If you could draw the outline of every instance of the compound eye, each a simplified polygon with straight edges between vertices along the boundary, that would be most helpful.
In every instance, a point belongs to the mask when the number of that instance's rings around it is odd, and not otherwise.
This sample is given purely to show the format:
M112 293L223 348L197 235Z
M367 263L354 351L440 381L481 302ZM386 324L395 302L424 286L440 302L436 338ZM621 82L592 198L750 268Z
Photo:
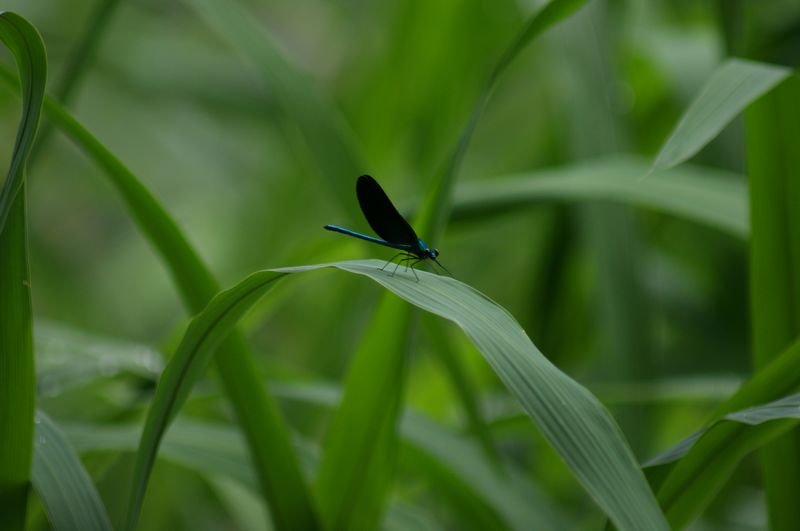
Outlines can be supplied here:
M431 255L435 258L439 256L439 254L440 254L438 249L433 249Z

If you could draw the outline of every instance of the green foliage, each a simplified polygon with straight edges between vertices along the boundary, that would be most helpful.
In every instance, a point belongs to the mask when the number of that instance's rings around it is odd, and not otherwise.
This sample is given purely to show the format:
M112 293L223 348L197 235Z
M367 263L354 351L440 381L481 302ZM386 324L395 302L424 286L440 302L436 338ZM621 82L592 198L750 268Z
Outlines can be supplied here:
M0 15L0 39L11 51L17 64L22 94L22 111L7 175L0 192L0 509L4 529L24 529L32 454L35 383L32 334L31 284L29 270L25 169L39 124L47 67L43 42L35 28L25 19L13 13L3 11Z
M748 110L746 116L752 233L750 269L754 367L761 370L800 334L800 263L800 215L796 206L800 200L800 155L796 148L796 140L800 132L800 79L794 74ZM791 493L800 489L800 432L794 431L765 447L761 453L770 518L774 528L788 530L800 526L800 510Z
M326 3L185 1L172 8L113 0L29 4L11 0L20 15L0 13L0 35L17 67L0 64L0 159L10 167L0 199L0 528L18 529L180 529L598 529L682 529L798 529L798 344L797 265L798 83L794 73L800 6L778 3L752 8L742 3L692 4L557 0L532 5L513 1ZM456 277L380 269L382 250L319 230L327 222L369 231L352 192L355 177L373 173ZM51 49L51 97L44 95L46 64L42 41L33 20ZM40 111L52 135L34 143ZM264 270L285 264L324 264Z
M59 429L46 414L40 411L36 415L36 435L32 474L32 483L46 510L49 521L55 530L64 530L79 529L90 531L104 531L113 529L103 504L93 482L83 467L76 453Z

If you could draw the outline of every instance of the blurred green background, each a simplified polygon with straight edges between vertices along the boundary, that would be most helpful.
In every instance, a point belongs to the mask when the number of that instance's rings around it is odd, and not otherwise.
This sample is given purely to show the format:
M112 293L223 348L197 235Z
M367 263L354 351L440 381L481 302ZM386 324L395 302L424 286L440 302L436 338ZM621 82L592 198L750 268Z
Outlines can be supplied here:
M750 370L746 242L725 232L656 212L615 203L543 201L535 206L452 221L437 246L453 276L481 290L510 311L549 360L593 391L613 411L639 459L645 459L690 434ZM297 147L297 129L262 76L183 3L139 0L114 3L93 56L68 102L75 115L155 193L226 287L256 269L351 258L389 258L390 252L322 231L324 223L351 225L348 215L317 177L309 153ZM771 57L791 61L800 47L800 5L791 1L762 3L757 11L738 1L594 1L527 48L502 78L479 125L459 175L459 184L550 168L594 163L617 153L652 158L699 87L723 58L743 48L739 8L768 36ZM528 0L348 1L249 1L246 6L289 60L342 115L363 155L363 171L376 177L399 206L414 206L456 143L488 71L528 15L542 3ZM124 341L121 347L170 353L188 321L166 272L97 168L55 130L30 165L28 186L34 308L43 336L56 344L38 370L71 363L57 356L59 341ZM450 327L445 338L424 314L416 330L406 407L457 431L465 430L465 414L438 351L446 344L465 362L501 454L563 521L584 528L600 527L603 518L468 341ZM340 382L380 293L374 285L339 273L324 272L286 283L248 315L244 329L258 351L264 376L277 381ZM165 461L158 464L143 513L142 529L230 529L264 524L239 506L241 487ZM144 369L49 389L40 382L40 406L60 421L105 424L138 417L153 391L153 374ZM26 16L41 32L48 50L51 92L58 90L70 57L102 1L17 1L2 6ZM693 529L762 529L766 523L755 463L748 460ZM418 460L400 459L393 498L420 509L445 528L461 528L458 502L442 497ZM128 455L97 453L84 458L113 517L123 508L131 462ZM742 123L736 121L692 161L744 175ZM211 370L181 415L224 420L230 416ZM286 417L314 452L329 417L324 410L284 401ZM4 87L0 91L0 126L5 139L14 137L19 102ZM1 142L0 165L8 164L12 142Z

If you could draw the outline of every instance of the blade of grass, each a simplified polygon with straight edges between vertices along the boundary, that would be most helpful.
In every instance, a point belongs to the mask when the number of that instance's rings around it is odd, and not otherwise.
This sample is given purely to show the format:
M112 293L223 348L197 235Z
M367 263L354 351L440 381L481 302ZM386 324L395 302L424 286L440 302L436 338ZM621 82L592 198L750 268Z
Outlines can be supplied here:
M666 523L624 437L608 412L587 390L553 366L535 347L509 314L482 294L454 279L419 271L419 282L404 274L391 276L378 268L383 262L371 260L286 268L253 273L234 287L218 294L192 322L174 357L169 362L160 386L169 389L167 382L175 381L174 375L190 375L182 380L187 384L199 372L208 353L235 325L236 321L280 275L328 267L333 267L369 277L402 299L422 309L453 321L467 334L559 453L587 491L620 529L666 529ZM153 419L166 418L169 408L151 407L137 462L137 477L143 476L146 484L148 468L157 448L164 424ZM172 390L171 397L183 396L188 389ZM395 337L383 337L383 341L392 341ZM380 348L380 341L376 339L374 345Z
M796 421L780 420L756 426L749 426L736 422L722 423L707 431L695 443L684 457L660 472L664 477L657 491L658 500L673 528L681 528L691 521L710 501L744 456L791 428ZM775 400L793 392L800 387L800 343L795 343L752 377L731 397L720 405L711 417L711 423L733 412Z
M648 171L649 162L633 157L610 157L566 167L507 176L475 183L465 183L456 189L453 216L453 221L467 220L540 203L545 200L572 201L615 201L652 209L715 227L738 237L746 237L749 232L749 220L747 187L743 176L716 169L687 165L654 173L647 179L639 178Z
M379 523L386 501L386 493L395 467L396 445L396 426L403 398L407 366L407 358L412 324L410 307L395 299L385 297L380 300L366 333L362 338L345 380L343 399L332 420L326 436L323 455L316 484L320 508L330 529L373 528Z
M219 311L204 311L191 321L181 342L162 374L148 413L137 454L131 491L124 529L133 530L136 526L150 473L154 464L161 438L191 389L194 382L206 367L216 349L222 342L241 317L282 274L274 273L254 283L249 283L239 290L228 290L213 298L207 309L221 308Z
M751 106L746 113L747 151L752 228L750 252L750 292L754 366L757 371L783 350L800 334L800 196L800 151L796 148L800 134L800 78L793 75ZM800 492L800 430L795 430L765 447L760 454L771 529L800 529L800 507L793 493Z
M326 521L331 529L346 529L352 527L373 528L379 520L385 494L379 487L384 487L393 467L394 431L405 382L405 360L407 352L410 313L395 300L383 298L368 333L354 356L348 376L344 399L329 429L317 483L317 493ZM584 0L554 0L531 17L497 62L480 94L453 154L449 157L444 170L436 179L419 213L416 226L419 233L429 236L435 241L444 228L449 213L455 176L481 114L497 81L517 54L538 35L582 5ZM383 359L378 359L373 353L382 340Z
M534 500L524 497L524 493L532 487L522 489L497 475L492 466L473 443L448 431L433 422L420 420L416 415L405 413L400 426L404 452L417 456L423 466L423 475L446 475L450 481L459 481L475 494L471 502L491 508L516 529L528 529L531 522L557 522L548 507L535 505ZM185 466L209 477L225 477L236 481L255 492L259 489L258 481L249 463L245 443L239 433L226 426L204 422L177 419L165 435L159 451L159 457ZM100 451L116 451L135 452L142 432L140 425L129 424L109 426L89 424L61 426L70 442L79 452ZM291 385L273 385L277 397L332 409L339 403L340 393L337 387L311 384ZM314 457L300 452L305 463L311 463ZM547 525L548 529L565 528Z
M323 185L328 188L352 221L361 222L362 216L353 198L353 178L365 172L365 166L354 135L340 114L325 102L308 78L290 65L275 46L267 33L238 1L222 3L211 0L183 0L209 26L233 47L242 57L253 65L264 79L266 87L275 92L288 118L298 134L298 146L304 154L298 158L313 165L312 175L321 177Z
M653 164L652 170L665 169L678 165L695 154L718 134L735 117L754 101L787 78L792 73L789 68L741 59L729 59L716 69L693 101L684 113L677 125L659 152Z
M282 529L315 528L316 510L303 478L282 419L276 405L258 377L257 365L251 352L239 333L233 333L223 344L216 360L225 389L247 438L253 460L276 526ZM45 96L44 105L45 115L101 167L119 193L137 225L165 262L186 307L192 312L199 312L218 290L216 281L182 233L175 222L128 168L98 140L54 100ZM0 64L0 79L12 88L16 82L14 75Z
M11 12L0 12L0 39L14 56L19 74L19 89L22 94L22 111L8 173L0 193L0 234L3 231L15 198L23 187L25 176L24 169L38 129L47 74L47 61L43 42L37 30L24 18ZM12 86L18 86L15 79Z
M332 266L369 277L405 300L425 310L455 322L473 341L502 380L562 457L583 486L620 529L666 529L666 524L622 435L609 413L588 391L562 373L542 356L509 314L480 293L453 279L420 271L420 283L401 276L391 277L378 269L382 264L378 261L341 262ZM287 272L307 270L303 267L278 270Z
M776 420L793 419L800 420L800 394L793 394L768 403L751 407L726 414L700 430L691 435L671 448L644 462L645 467L667 464L678 460L685 455L702 436L721 422L728 421L739 422L751 426L756 426L767 422Z
M91 479L81 463L75 451L53 421L43 411L37 411L36 416L36 437L32 473L33 486L42 501L50 523L55 531L81 530L90 531L112 531L112 527L105 508Z
M83 75L93 59L104 32L109 26L109 22L120 4L120 0L97 0L97 3L90 17L86 30L81 32L79 41L69 54L63 71L53 92L57 100L66 105L71 101ZM52 127L49 123L45 123L31 154L32 160L37 160L39 152L45 147L52 132Z
M499 464L499 456L494 444L491 432L483 416L478 398L480 394L458 356L457 351L440 322L433 320L425 320L425 329L433 344L432 348L445 368L455 392L467 418L469 430L479 443L486 456L490 461Z
M508 66L525 47L548 29L576 11L585 4L587 0L552 0L528 19L523 27L503 53L490 73L452 153L448 155L442 171L434 179L417 215L415 226L420 234L424 235L428 241L439 241L451 212L455 184L460 165L469 146L472 137L497 83Z
M24 529L33 449L34 423L35 377L32 330L32 316L26 216L25 167L39 124L47 67L44 45L36 29L25 19L13 13L3 11L0 15L0 38L13 54L19 70L20 87L23 95L21 117L6 179L0 192L0 509L5 529Z

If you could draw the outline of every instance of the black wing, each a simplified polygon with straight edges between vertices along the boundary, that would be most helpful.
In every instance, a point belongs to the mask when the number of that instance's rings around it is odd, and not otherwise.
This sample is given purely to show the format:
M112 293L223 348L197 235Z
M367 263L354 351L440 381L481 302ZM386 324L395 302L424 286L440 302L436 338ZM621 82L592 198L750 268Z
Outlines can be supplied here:
M358 178L356 188L358 201L364 216L375 233L388 242L396 244L404 244L416 246L418 241L418 237L413 229L397 210L375 179L368 175L363 175Z

